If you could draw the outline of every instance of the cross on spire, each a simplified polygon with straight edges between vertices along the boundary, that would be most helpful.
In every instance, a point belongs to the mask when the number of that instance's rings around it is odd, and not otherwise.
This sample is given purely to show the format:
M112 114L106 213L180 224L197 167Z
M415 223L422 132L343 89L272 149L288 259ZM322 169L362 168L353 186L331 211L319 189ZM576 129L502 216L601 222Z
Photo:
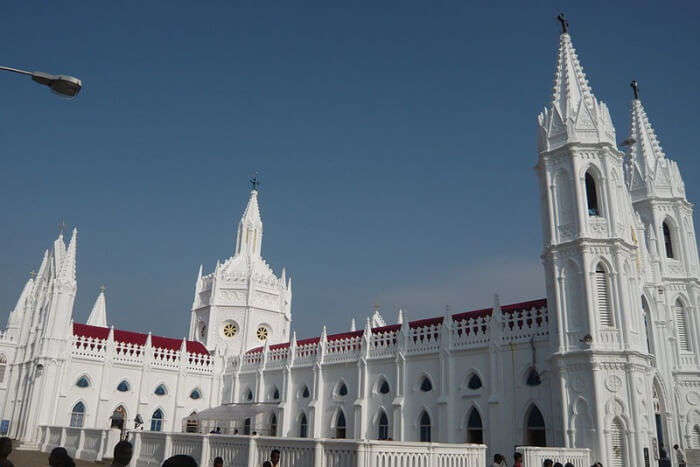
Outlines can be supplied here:
M36 271L34 270L33 269L30 273L30 277L33 278L35 278L37 275Z
M253 191L258 191L258 189L261 184L257 171L253 177L249 179L249 182Z
M58 224L59 235L62 235L65 231L65 227L66 227L65 223L63 219L60 219L59 223Z
M561 13L557 16L557 20L560 22L562 30L562 34L568 33L569 25L568 21L565 18L563 13Z
M633 90L635 100L639 100L639 91L638 82L635 80L633 80L630 84Z

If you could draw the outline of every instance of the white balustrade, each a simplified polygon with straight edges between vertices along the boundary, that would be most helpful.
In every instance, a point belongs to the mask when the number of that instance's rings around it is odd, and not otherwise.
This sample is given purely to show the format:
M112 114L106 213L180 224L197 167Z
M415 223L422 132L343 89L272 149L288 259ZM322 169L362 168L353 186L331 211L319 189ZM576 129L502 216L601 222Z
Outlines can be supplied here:
M179 434L148 432L131 432L134 444L134 466L139 467L157 466L173 454L189 454L202 466L210 465L215 457L223 457L225 465L239 467L259 465L268 459L272 450L277 449L281 454L280 467L391 467L395 466L468 467L482 467L486 465L486 445L424 443L412 442L343 440L247 436L234 435L228 436L205 434Z
M38 428L40 429L42 441L40 445L40 451L48 453L57 447L64 447L71 456L79 459L91 461L100 461L104 458L106 454L108 435L109 430L105 429L77 428L69 427L47 426L42 426Z
M551 459L554 463L559 462L562 464L571 463L576 467L589 467L592 462L590 458L590 449L584 449L565 448L547 447L517 447L515 451L523 454L523 464L527 466L542 466L545 459Z

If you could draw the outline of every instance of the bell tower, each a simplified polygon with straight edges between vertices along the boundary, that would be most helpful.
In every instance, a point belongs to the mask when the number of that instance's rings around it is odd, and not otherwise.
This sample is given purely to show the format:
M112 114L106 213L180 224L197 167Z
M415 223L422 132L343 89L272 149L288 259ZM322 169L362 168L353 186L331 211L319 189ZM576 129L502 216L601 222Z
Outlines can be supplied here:
M192 307L189 338L203 343L210 351L216 349L238 355L258 346L287 342L290 336L292 287L284 269L278 277L261 256L263 230L258 201L258 181L255 177L251 182L252 187L249 200L237 227L234 254L222 263L218 261L213 272L203 276L201 265L195 287L195 295Z
M623 168L624 154L617 149L615 130L606 104L595 97L574 49L566 20L560 15L562 25L551 102L538 117L538 161L536 168L539 178L544 242L542 256L545 271L552 341L552 366L556 371L562 390L554 396L561 411L561 444L568 447L592 447L595 459L608 459L608 433L618 429L631 430L629 423L639 415L637 392L632 389L650 365L641 329L643 325L640 300L641 280L639 239L643 237L643 227L633 208L625 182ZM629 446L628 465L641 465L642 448L638 438Z

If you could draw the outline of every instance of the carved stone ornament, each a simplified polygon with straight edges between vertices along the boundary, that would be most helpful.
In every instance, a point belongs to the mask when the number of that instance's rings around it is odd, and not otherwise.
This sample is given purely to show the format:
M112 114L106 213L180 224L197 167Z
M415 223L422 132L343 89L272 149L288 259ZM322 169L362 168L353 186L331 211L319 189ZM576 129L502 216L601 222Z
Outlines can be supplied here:
M689 404L693 406L699 405L697 404L700 403L700 396L697 392L693 391L686 393L686 399L688 403Z
M605 384L606 388L610 391L614 393L618 391L622 386L623 382L622 380L619 376L615 375L611 375L606 379Z

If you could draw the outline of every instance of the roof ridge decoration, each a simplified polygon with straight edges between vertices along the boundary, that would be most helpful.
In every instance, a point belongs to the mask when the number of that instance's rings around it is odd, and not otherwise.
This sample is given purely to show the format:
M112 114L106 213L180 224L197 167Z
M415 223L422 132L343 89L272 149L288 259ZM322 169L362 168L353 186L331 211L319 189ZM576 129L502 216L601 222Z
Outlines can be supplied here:
M551 151L570 142L595 143L608 143L615 146L615 131L606 105L595 98L568 32L563 32L560 38L554 80L554 85L551 102L538 117L540 131L538 145L540 151Z
M106 301L104 293L105 289L103 285L100 289L100 292L95 302L91 312L87 321L88 325L103 327L107 327L106 318Z

